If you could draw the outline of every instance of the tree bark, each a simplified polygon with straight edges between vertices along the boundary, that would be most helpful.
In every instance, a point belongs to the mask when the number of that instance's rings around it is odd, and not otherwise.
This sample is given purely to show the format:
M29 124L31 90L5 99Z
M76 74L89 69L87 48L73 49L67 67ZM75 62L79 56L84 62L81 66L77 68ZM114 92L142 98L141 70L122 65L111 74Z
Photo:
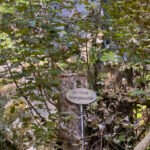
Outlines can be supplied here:
M148 132L148 133L144 138L134 149L135 150L146 150L150 145L150 132Z
M63 117L67 117L69 112L72 113L73 115L73 120L71 120L67 123L64 124L63 127L66 131L61 134L61 135L63 139L63 146L64 150L79 150L80 146L81 131L80 114L80 106L76 104L74 104L70 102L66 99L66 94L70 89L79 88L86 88L88 87L87 76L83 74L62 74L60 77L61 82L60 83L61 92L61 96L58 103L58 107L61 115L62 113ZM64 113L67 112L68 112L68 113Z

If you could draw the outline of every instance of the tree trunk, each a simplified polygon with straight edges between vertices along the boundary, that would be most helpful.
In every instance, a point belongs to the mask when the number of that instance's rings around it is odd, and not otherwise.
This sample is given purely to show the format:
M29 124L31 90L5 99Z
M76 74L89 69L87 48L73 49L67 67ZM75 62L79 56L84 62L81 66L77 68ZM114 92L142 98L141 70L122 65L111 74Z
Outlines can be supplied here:
M79 88L86 88L88 87L87 76L83 74L64 74L60 76L61 81L60 85L61 91L61 96L58 103L58 107L61 115L62 113L63 117L65 117L70 116L67 114L70 113L74 114L73 115L73 120L71 120L67 123L64 124L62 128L66 130L68 132L64 132L59 136L62 136L63 142L63 146L64 150L79 150L80 146L80 140L79 140L81 137L81 131L80 114L80 106L76 104L74 104L70 102L66 99L66 94L70 89ZM67 112L69 112L68 113L64 113Z
M140 143L136 146L134 150L146 150L150 145L150 132L148 132L148 133Z

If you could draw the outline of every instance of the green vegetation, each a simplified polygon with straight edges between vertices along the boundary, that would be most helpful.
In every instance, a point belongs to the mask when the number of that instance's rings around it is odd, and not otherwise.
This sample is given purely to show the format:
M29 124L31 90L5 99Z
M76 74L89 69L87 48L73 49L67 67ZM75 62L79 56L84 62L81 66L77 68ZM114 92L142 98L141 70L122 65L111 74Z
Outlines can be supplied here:
M66 73L87 74L89 86L89 88L97 92L97 100L93 104L85 106L86 110L86 124L85 139L87 142L86 149L121 150L133 150L137 143L148 133L149 127L150 87L150 6L149 0L111 0L107 1L99 0L95 1L83 0L76 2L68 0L0 0L0 87L1 96L0 101L0 138L0 149L9 149L7 141L9 141L14 149L25 150L32 146L38 149L60 149L63 145L63 140L62 135L68 131L61 127L70 122L73 118L70 112L64 112L63 116L59 110L59 102L61 98L60 79L60 75Z

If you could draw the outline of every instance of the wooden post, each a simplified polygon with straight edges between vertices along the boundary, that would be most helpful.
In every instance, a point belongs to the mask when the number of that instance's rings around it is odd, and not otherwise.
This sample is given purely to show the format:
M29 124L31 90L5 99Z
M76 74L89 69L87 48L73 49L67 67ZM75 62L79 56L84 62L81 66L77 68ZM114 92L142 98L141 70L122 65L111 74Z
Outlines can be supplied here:
M87 76L84 74L62 74L60 77L61 83L60 81L61 95L58 104L59 110L62 115L63 113L67 116L68 115L64 113L67 112L72 112L73 116L74 119L70 121L66 124L64 126L66 129L66 134L64 133L65 134L60 136L63 136L65 138L63 142L63 146L65 150L79 150L80 145L80 141L79 140L81 137L81 130L80 106L76 104L74 104L70 102L66 99L66 94L70 89L79 88L86 88L88 87Z

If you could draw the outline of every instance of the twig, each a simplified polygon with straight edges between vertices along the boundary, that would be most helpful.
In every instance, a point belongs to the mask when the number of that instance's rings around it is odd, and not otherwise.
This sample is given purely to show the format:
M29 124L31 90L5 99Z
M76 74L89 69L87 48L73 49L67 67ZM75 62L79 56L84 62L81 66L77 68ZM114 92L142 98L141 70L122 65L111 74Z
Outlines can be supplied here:
M17 82L14 78L14 76L11 70L11 69L8 64L6 59L5 58L3 54L3 58L4 58L8 69L11 76L12 77L15 84L19 91L22 95L26 101L36 113L44 122L46 122L45 118L41 116L41 115L32 104L32 102L31 104L27 97L28 96L24 95L24 93L20 87L19 86Z

